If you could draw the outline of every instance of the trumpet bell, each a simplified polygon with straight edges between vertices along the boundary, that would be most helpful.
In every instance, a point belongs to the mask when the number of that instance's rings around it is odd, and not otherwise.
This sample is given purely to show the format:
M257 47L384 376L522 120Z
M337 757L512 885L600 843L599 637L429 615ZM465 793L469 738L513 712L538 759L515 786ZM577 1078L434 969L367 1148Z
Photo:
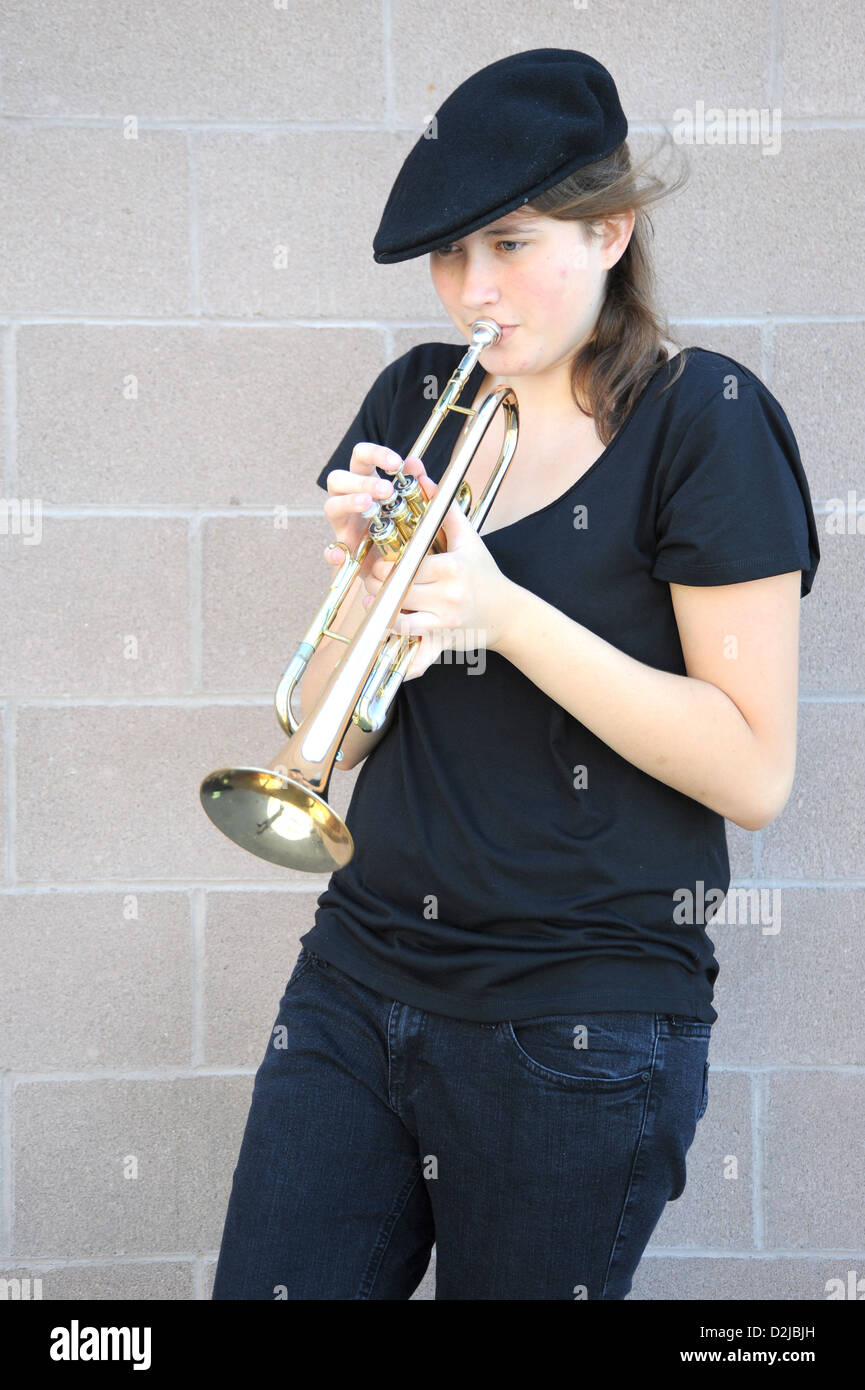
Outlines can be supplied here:
M354 852L353 837L344 822L318 793L301 781L266 768L219 768L201 783L200 799L205 812L220 830L244 849L275 864L309 872L332 872L349 862Z

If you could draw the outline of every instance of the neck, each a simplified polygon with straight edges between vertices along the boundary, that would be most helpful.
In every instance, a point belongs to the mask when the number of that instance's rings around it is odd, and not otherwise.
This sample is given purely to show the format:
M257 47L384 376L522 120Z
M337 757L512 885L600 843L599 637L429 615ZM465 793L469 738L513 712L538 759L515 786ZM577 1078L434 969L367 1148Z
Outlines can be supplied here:
M503 384L511 385L517 396L521 417L534 433L553 432L559 429L583 427L590 436L594 433L594 420L580 410L573 398L570 382L570 365L566 360L538 373L504 373L486 376L485 389L492 389ZM669 357L675 356L680 349L669 340L663 340L661 345L666 349Z
M485 385L490 389L505 384L512 386L516 393L522 422L534 430L553 431L557 429L584 426L590 433L593 429L593 420L581 412L574 400L571 390L568 368L551 373L530 374L506 373L489 376Z

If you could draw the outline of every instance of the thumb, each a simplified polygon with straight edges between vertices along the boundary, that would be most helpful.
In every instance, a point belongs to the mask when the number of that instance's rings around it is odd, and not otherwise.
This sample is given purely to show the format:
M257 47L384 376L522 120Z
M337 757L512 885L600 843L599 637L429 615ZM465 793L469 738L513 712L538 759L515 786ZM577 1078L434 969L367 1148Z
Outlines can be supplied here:
M472 525L456 502L453 502L446 513L442 525L448 545L449 550L454 549L465 536L467 530L473 530ZM424 474L420 481L428 500L432 500L439 488L439 484L432 480L428 475Z
M461 507L454 500L445 515L442 526L446 536L449 550L455 549L465 540L467 533L474 529Z
M425 472L418 476L418 481L422 491L429 501L436 493L439 485Z

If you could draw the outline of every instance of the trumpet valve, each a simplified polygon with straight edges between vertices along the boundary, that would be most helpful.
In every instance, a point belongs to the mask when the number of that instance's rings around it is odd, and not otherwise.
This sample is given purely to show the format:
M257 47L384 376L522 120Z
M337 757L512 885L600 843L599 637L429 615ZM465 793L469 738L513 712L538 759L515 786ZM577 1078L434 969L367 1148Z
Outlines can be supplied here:
M393 481L395 492L404 500L409 511L413 526L422 515L426 506L426 498L416 478L412 476L400 473L394 476Z
M383 514L382 507L374 501L370 507L360 514L369 520L368 534L379 551L385 558L398 559L403 549L403 540L397 527L392 520Z
M394 524L402 540L405 541L409 539L414 528L415 521L404 499L395 493L381 504L381 516Z

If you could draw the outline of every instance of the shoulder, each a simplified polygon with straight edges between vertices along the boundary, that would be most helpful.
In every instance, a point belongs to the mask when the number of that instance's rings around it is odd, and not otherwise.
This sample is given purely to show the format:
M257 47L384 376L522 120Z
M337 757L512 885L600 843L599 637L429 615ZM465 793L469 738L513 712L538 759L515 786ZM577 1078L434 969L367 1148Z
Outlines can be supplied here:
M405 390L411 391L419 384L423 385L432 375L443 378L438 393L443 389L446 379L457 365L466 349L466 345L434 341L416 344L391 362L382 375L386 378L389 389L395 394Z
M674 358L659 369L646 394L652 398L648 408L657 433L657 464L661 471L684 452L690 455L716 448L722 440L728 450L748 450L765 446L786 453L796 469L800 467L797 442L791 424L781 404L755 371L728 355L698 347L689 347L681 364Z
M817 530L809 489L795 435L779 402L755 372L726 354L696 350L677 381L669 383L669 414L662 424L654 476L656 560L652 577L687 585L726 584L801 569L803 596L809 592L820 556Z
M715 407L722 408L725 403L738 399L740 394L766 405L784 416L783 407L755 371L728 355L697 346L689 346L659 370L655 398L660 404L669 398L669 407L682 417L693 420ZM680 365L679 356L684 359Z
M423 412L429 413L431 406L440 395L450 375L460 360L465 348L458 344L439 342L428 342L415 345L391 361L381 372L371 390L372 402L394 447L398 448L403 434L410 431Z
M468 344L464 342L429 341L415 345L395 361L418 366L429 364L436 364L458 362L467 349Z

